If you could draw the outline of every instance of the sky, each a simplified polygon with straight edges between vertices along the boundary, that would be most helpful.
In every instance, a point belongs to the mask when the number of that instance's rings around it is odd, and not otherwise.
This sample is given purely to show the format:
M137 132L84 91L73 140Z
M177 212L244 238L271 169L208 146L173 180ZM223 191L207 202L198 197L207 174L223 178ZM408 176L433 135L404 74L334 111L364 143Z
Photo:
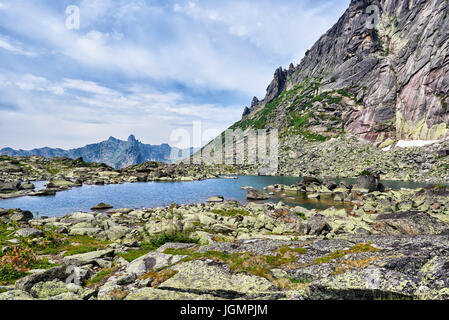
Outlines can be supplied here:
M349 5L350 0L93 0L0 0L0 148L7 147L27 149L42 147L74 148L105 140L112 136L125 140L131 133L144 143L155 144L168 143L182 147L190 147L192 139L176 139L176 132L191 131L194 122L203 134L202 144L240 119L245 106L250 104L253 96L263 98L276 68L280 66L287 68L290 63L298 64L306 52L322 34L334 25Z

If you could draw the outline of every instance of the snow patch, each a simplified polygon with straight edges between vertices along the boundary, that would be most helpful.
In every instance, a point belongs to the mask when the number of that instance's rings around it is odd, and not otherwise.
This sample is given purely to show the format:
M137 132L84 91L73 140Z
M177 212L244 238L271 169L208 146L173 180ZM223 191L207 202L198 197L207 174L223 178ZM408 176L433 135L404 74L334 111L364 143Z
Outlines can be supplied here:
M399 140L396 146L396 147L401 148L418 147L422 147L428 145L429 145L440 142L440 140L412 140L408 141L404 140Z

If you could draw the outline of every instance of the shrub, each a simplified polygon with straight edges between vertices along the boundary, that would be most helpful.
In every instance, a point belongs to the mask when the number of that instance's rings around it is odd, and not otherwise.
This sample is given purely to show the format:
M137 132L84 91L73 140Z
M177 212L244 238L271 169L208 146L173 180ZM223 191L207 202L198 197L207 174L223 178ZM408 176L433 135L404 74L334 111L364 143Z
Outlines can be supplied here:
M5 254L0 261L0 268L4 267L11 268L19 272L25 272L29 271L29 266L37 261L36 257L30 248L23 248L19 246L18 247L14 247L11 251Z
M360 174L359 176L370 176L374 174L370 171L368 170L363 170Z

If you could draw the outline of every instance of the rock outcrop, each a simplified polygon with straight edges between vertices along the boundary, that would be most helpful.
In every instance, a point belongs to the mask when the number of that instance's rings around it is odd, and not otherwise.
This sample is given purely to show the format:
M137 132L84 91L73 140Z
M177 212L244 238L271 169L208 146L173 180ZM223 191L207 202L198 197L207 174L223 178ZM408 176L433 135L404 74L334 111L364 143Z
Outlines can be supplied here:
M447 107L449 100L449 37L446 31L449 27L448 2L443 0L376 0L372 1L352 0L348 9L335 25L314 44L297 67L291 65L289 70L278 69L264 99L258 103L249 116L253 123L244 122L239 125L282 129L301 125L301 130L296 130L295 135L308 131L329 136L344 131L378 144L390 139L397 140L437 140L448 136L449 111Z

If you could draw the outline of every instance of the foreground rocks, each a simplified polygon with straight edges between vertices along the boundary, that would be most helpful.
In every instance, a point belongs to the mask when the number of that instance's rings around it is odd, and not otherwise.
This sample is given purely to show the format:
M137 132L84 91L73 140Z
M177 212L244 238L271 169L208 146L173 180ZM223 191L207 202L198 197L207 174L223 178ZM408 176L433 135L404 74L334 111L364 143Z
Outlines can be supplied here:
M0 209L0 218L2 255L7 255L14 249L26 245L33 249L40 259L48 259L41 270L30 270L30 274L0 289L0 300L124 300L195 299L291 299L295 300L338 299L447 299L449 294L446 266L449 261L449 189L440 184L419 189L390 190L381 184L376 173L365 170L358 180L353 184L305 176L302 182L291 186L281 185L268 186L265 191L245 187L248 197L257 201L243 205L235 201L227 201L221 196L210 197L206 203L147 209L117 208L107 210L110 206L101 202L93 212L79 212L59 217L35 219L32 213L18 209ZM323 210L309 210L300 206L265 202L270 196L288 199L294 194L321 199L336 206ZM174 243L181 238L184 243Z
M328 240L312 237L302 237L292 240L243 240L232 243L218 242L189 249L187 255L179 255L174 248L172 254L152 253L153 264L135 274L135 268L115 265L114 270L100 285L88 287L67 282L68 276L61 267L38 273L18 281L15 286L0 294L0 300L30 300L34 299L55 300L84 300L88 299L115 300L204 299L271 299L317 300L321 299L447 299L449 293L446 266L449 261L449 240L442 236L415 236L387 237L375 236L363 237L351 236L343 238ZM247 269L236 266L234 259L245 258ZM250 270L258 267L260 276L256 275ZM171 250L168 243L165 250ZM221 257L215 253L221 251ZM264 261L271 261L271 266Z
M303 183L295 186L269 186L281 192L298 188L320 193L343 194L339 199L353 203L353 209L308 210L299 206L288 206L282 203L250 203L243 205L233 201L216 202L140 210L114 208L106 212L80 212L65 216L32 220L26 212L19 210L0 210L2 223L10 225L12 221L19 221L20 228L10 227L6 240L12 248L25 239L39 250L48 239L57 239L56 248L67 240L76 246L72 253L56 252L48 257L55 266L45 270L33 270L32 274L16 281L15 285L3 287L0 299L94 300L223 299L313 299L448 299L449 295L446 266L449 262L449 217L448 190L438 186L415 190L410 189L377 191L308 178ZM187 234L194 243L172 243L165 241L154 247L148 247L148 242L165 234ZM96 247L78 247L77 241L93 243Z

